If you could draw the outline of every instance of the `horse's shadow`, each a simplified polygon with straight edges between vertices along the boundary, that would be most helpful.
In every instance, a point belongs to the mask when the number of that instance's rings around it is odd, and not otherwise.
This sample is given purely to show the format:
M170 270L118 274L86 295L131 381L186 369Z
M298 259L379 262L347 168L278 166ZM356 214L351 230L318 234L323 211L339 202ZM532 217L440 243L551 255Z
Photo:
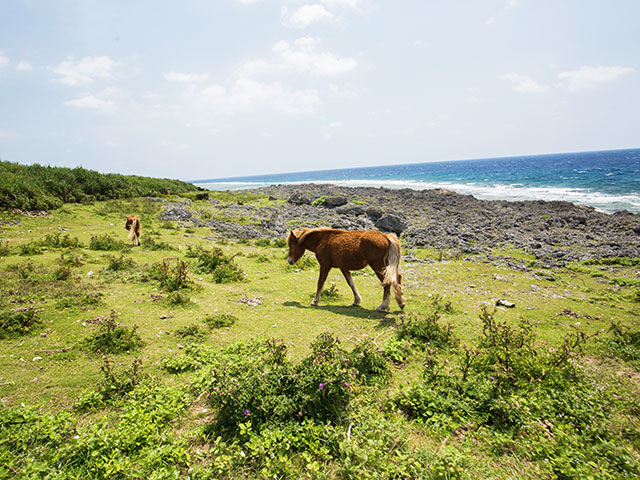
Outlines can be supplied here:
M391 326L396 324L396 319L387 315L397 313L400 312L382 312L375 310L371 310L356 306L351 305L347 306L341 305L319 305L315 306L309 305L304 305L296 301L288 301L283 303L284 306L289 307L293 307L303 309L310 309L330 312L335 314L339 314L352 317L366 319L375 319L379 320L379 326L382 327Z

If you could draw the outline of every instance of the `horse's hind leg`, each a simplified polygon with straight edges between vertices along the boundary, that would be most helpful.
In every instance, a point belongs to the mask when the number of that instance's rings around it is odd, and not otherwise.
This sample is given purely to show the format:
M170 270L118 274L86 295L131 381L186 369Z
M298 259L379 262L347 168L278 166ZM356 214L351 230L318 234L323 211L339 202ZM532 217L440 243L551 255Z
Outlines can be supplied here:
M359 306L362 300L356 288L354 281L350 272L350 271L343 269L341 269L342 272L354 295L354 299L353 306Z
M325 267L321 265L320 268L319 278L318 278L316 295L311 303L313 306L317 305L320 299L321 294L323 286L326 280L328 274L331 268L332 267Z
M381 304L377 307L376 311L389 311L390 307L391 285L383 285L383 300ZM382 283L384 280L384 274L377 271L374 272Z

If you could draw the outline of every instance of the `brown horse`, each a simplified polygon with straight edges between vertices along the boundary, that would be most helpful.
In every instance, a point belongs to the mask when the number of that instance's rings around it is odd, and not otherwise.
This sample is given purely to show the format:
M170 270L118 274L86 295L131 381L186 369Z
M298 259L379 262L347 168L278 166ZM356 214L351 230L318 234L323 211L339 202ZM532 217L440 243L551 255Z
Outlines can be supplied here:
M287 242L289 247L288 262L292 265L300 259L306 250L314 252L320 265L320 270L316 294L311 304L316 306L319 302L323 285L331 268L339 268L342 272L354 295L353 306L361 304L361 298L357 290L350 271L363 269L369 264L384 287L383 301L377 310L382 311L389 311L390 290L393 286L396 300L401 309L405 307L405 300L402 295L401 276L399 272L400 255L400 245L396 236L392 234L385 234L375 230L357 231L349 231L325 228L304 229L289 232Z
M133 246L140 246L140 234L141 226L139 218L135 214L127 217L126 223L124 228L129 231L128 239L133 241Z

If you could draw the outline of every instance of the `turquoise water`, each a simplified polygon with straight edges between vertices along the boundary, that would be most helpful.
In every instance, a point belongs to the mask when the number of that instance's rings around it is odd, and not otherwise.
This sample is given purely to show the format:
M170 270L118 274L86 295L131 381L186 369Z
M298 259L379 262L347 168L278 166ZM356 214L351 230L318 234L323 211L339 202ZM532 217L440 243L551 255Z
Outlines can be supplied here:
M592 206L601 211L612 212L623 210L640 213L640 149L619 150L471 160L342 169L257 176L214 179L194 181L197 185L216 190L251 188L273 184L330 183L347 186L383 186L391 188L432 189L441 188L472 195L479 199L516 201L521 200L558 200Z

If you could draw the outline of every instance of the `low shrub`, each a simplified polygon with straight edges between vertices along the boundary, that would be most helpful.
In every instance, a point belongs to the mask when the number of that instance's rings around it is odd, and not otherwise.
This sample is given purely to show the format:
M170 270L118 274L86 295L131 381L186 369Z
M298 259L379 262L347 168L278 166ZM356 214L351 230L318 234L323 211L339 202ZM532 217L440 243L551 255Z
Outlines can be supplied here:
M104 302L102 293L97 291L87 291L63 296L56 302L56 308L60 309L75 308L83 309L87 307L102 305Z
M175 250L168 242L158 241L151 237L147 236L146 235L144 243L144 249L153 251L164 250Z
M601 340L606 352L630 362L637 367L640 367L640 330L628 328L617 322L611 322L609 329L609 336Z
M296 271L301 270L305 271L314 269L314 268L318 267L318 262L311 257L307 256L302 256L296 263L292 265L286 263L284 268L288 271Z
M213 247L209 250L199 247L188 250L188 255L196 258L196 270L201 273L212 274L215 283L229 283L244 280L245 276L241 269L237 266L233 260L233 256L229 257L218 247Z
M268 247L272 246L272 242L271 239L267 238L260 238L255 241L255 245L261 247Z
M204 326L199 324L191 324L180 328L176 330L175 335L179 337L188 341L199 341L203 340L208 332Z
M83 248L84 246L80 240L75 237L70 237L67 233L63 236L59 233L55 233L46 235L44 239L39 242L42 246L50 248L59 249L79 248Z
M18 307L8 311L0 312L0 339L8 338L31 334L42 326L42 322L39 316L40 310L29 307Z
M576 359L589 336L576 329L566 337L556 349L538 345L532 325L524 321L515 327L495 320L493 313L484 308L480 316L483 323L483 335L475 348L463 348L450 364L439 358L434 350L427 351L423 381L412 385L394 396L389 404L444 436L462 425L470 425L492 449L506 449L538 464L542 475L554 478L622 478L640 474L640 461L631 454L630 445L620 441L611 414L616 409L629 409L632 401L621 397L615 388L607 387L601 379L591 379Z
M125 249L128 245L123 242L118 240L109 234L103 234L99 235L91 236L89 244L89 249L99 251L117 251Z
M382 347L382 354L391 361L396 364L404 364L412 353L412 346L411 342L405 339L400 339L396 336L387 338Z
M111 255L106 255L107 263L107 269L114 271L118 271L129 270L136 267L136 262L132 259L126 257L122 254L118 257Z
M166 358L162 362L163 368L172 373L179 373L198 370L215 361L216 355L211 349L203 345L191 343L186 346L183 353Z
M457 340L453 333L451 324L442 325L440 315L436 310L430 315L422 317L412 314L401 316L401 320L397 327L396 332L398 339L410 341L415 346L421 349L432 347L442 348L457 345Z
M237 431L242 424L249 424L256 428L266 424L313 419L321 422L336 420L344 415L351 393L350 383L355 381L358 373L346 352L340 348L338 340L329 334L323 334L311 345L312 353L297 365L293 365L288 358L286 345L277 340L255 341L231 346L198 372L196 385L207 394L210 404L218 412L213 428L217 431Z
M61 281L66 281L72 278L72 273L71 269L67 266L59 266L58 268L54 270L53 275L54 280Z
M39 255L43 253L43 249L41 244L37 241L33 241L25 244L22 244L18 246L19 255L26 256Z
M9 246L9 242L8 240L4 242L0 241L0 257L6 256L10 255L11 250Z
M172 292L181 289L188 289L193 288L193 283L189 277L188 268L187 264L181 260L176 258L168 258L159 263L154 264L151 268L148 273L151 278L159 282L161 288L167 291Z
M60 265L70 267L78 267L83 265L82 255L79 255L72 252L63 252L57 260Z
M103 377L96 389L84 391L81 395L74 403L74 409L80 411L85 411L108 404L121 399L132 391L140 382L149 378L142 370L142 360L139 358L135 358L129 368L120 372L116 371L113 363L108 357L104 356L101 370Z
M372 339L367 338L358 343L355 347L349 354L352 366L357 370L357 379L362 383L366 385L379 384L387 384L391 376L391 372L389 363L375 345Z
M220 328L224 328L232 326L238 319L234 315L221 313L222 314L207 315L203 321L211 328L215 328L216 329Z
M189 304L191 301L190 297L186 294L180 291L171 291L167 296L167 300L170 305L177 306L183 306Z
M83 347L87 350L91 352L106 354L114 354L138 350L142 345L142 340L136 332L138 326L127 327L120 324L116 321L117 313L113 310L109 316L102 318L99 322L99 330L95 333L84 340Z

